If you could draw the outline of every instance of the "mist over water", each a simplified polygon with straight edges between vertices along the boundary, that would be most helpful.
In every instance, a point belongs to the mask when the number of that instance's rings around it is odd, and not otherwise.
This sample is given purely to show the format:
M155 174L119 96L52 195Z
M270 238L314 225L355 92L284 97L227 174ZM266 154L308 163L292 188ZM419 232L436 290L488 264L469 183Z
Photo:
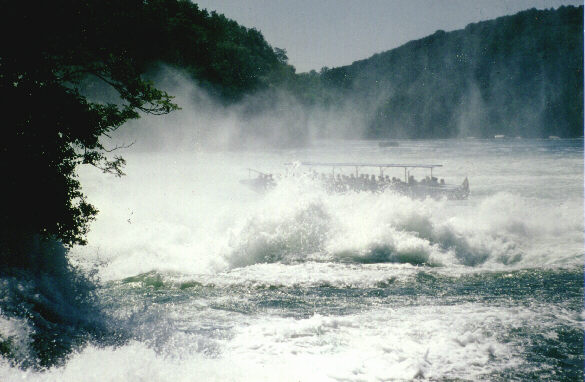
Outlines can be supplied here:
M91 338L57 365L46 370L22 369L3 358L0 364L0 380L26 379L43 381L106 380L310 381L405 380L416 378L436 380L580 379L583 375L583 140L492 140L398 141L398 147L380 148L376 141L315 141L306 148L267 147L253 150L147 150L137 143L123 153L128 162L123 179L105 176L93 168L83 168L79 176L91 202L100 210L85 247L72 248L68 260L85 274L93 272L100 281L96 292L104 327L117 335L118 341ZM416 200L390 193L359 193L331 194L306 176L283 178L273 191L258 195L238 182L248 177L248 168L284 175L286 162L305 160L327 162L440 163L434 175L456 185L468 176L472 193L468 201ZM13 351L26 353L33 325L26 319L1 316L2 333L11 333ZM411 172L418 179L427 175L423 170ZM402 169L386 174L403 178Z
M171 114L155 118L146 117L129 123L113 135L112 146L132 144L134 150L150 152L163 150L192 152L224 150L262 150L267 147L278 148L305 147L317 139L356 139L363 136L373 112L383 100L382 94L377 101L369 100L365 102L349 98L339 104L329 105L307 105L302 103L293 95L285 90L270 88L247 96L236 102L227 104L207 90L193 82L189 76L179 70L165 66L152 69L151 77L158 87L174 95L174 102L182 109Z
M90 234L90 246L79 250L92 252L96 245L103 260L117 257L113 253L124 253L120 261L127 262L129 252L141 257L141 270L129 270L128 276L157 265L147 263L148 254L165 257L164 263L170 270L177 259L177 270L183 270L192 261L193 271L215 272L260 262L294 262L308 259L332 261L375 261L366 259L377 248L387 247L390 256L412 254L412 262L459 266L463 265L491 269L513 266L522 268L546 265L578 265L582 260L582 223L581 141L512 141L504 142L465 140L459 141L400 141L400 147L380 149L375 141L318 141L311 148L244 152L171 153L167 152L128 154L127 176L121 179L103 177L91 168L87 170L86 190L100 209L100 215ZM468 201L415 200L391 193L363 193L329 194L317 183L304 176L283 179L273 191L264 195L257 194L241 185L238 180L249 178L248 167L276 174L285 174L284 163L299 160L330 162L343 161L414 163L422 160L445 165L434 173L449 183L459 184L466 175L472 184L472 196ZM419 178L429 175L420 169L411 173ZM395 176L403 176L401 169L396 171Z

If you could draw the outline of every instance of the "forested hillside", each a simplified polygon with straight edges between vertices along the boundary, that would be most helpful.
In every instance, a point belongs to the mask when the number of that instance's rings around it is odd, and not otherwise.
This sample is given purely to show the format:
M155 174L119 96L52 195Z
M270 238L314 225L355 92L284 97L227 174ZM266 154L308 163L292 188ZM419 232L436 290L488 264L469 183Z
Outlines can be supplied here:
M322 70L318 80L300 92L310 103L314 99L336 100L349 99L357 105L377 104L375 111L368 116L369 123L367 137L441 138L461 136L491 137L496 134L527 137L546 137L553 134L562 137L583 136L583 6L580 7L562 7L556 10L530 10L488 21L468 25L465 29L447 33L443 31L344 67ZM307 73L302 80L307 84L311 77Z

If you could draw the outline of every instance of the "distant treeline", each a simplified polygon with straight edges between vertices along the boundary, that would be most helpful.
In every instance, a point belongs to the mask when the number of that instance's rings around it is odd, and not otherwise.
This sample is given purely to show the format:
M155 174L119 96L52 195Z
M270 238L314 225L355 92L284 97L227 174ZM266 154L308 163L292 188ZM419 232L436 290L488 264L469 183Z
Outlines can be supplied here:
M307 102L339 103L349 99L357 105L378 105L369 117L367 137L443 138L461 136L489 137L499 134L527 137L545 137L551 135L563 137L583 136L583 6L579 7L561 7L556 10L527 10L514 15L468 25L465 29L447 33L442 31L400 47L342 67L301 74L297 86L297 94Z

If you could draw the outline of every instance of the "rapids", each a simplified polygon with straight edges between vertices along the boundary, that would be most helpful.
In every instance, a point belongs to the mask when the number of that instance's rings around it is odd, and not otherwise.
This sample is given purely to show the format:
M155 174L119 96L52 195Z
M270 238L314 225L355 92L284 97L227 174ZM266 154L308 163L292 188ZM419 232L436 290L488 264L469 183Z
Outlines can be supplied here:
M66 255L70 273L57 273L45 284L30 276L25 282L6 277L0 282L0 355L0 380L65 381L194 381L377 381L421 379L438 380L583 380L583 287L584 238L583 193L583 140L470 140L400 141L398 147L379 147L376 141L321 141L308 148L217 152L146 152L128 149L125 178L108 177L91 168L84 168L79 175L91 202L100 210L85 247L75 247ZM472 195L467 201L416 200L390 193L329 194L308 177L285 178L268 194L257 194L239 184L250 167L275 174L284 173L284 163L305 160L330 162L441 163L434 175L456 185L468 176ZM37 363L30 349L39 334L55 332L71 342L69 354L54 353L55 362ZM52 311L69 313L55 325L17 312L50 303ZM72 283L85 292L92 304L75 305L66 291ZM23 308L12 297L17 291L32 303ZM427 175L423 169L411 172L418 179ZM387 175L401 177L400 169ZM73 272L83 280L71 281Z

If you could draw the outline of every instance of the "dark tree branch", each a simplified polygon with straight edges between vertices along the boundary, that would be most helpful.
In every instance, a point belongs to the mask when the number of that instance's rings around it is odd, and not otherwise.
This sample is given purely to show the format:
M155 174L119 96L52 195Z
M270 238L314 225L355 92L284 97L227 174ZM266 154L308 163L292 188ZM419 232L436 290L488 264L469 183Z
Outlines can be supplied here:
M131 147L135 144L135 141L132 141L130 144L126 145L116 145L114 148L110 149L102 148L102 150L109 153L120 149L123 149Z

